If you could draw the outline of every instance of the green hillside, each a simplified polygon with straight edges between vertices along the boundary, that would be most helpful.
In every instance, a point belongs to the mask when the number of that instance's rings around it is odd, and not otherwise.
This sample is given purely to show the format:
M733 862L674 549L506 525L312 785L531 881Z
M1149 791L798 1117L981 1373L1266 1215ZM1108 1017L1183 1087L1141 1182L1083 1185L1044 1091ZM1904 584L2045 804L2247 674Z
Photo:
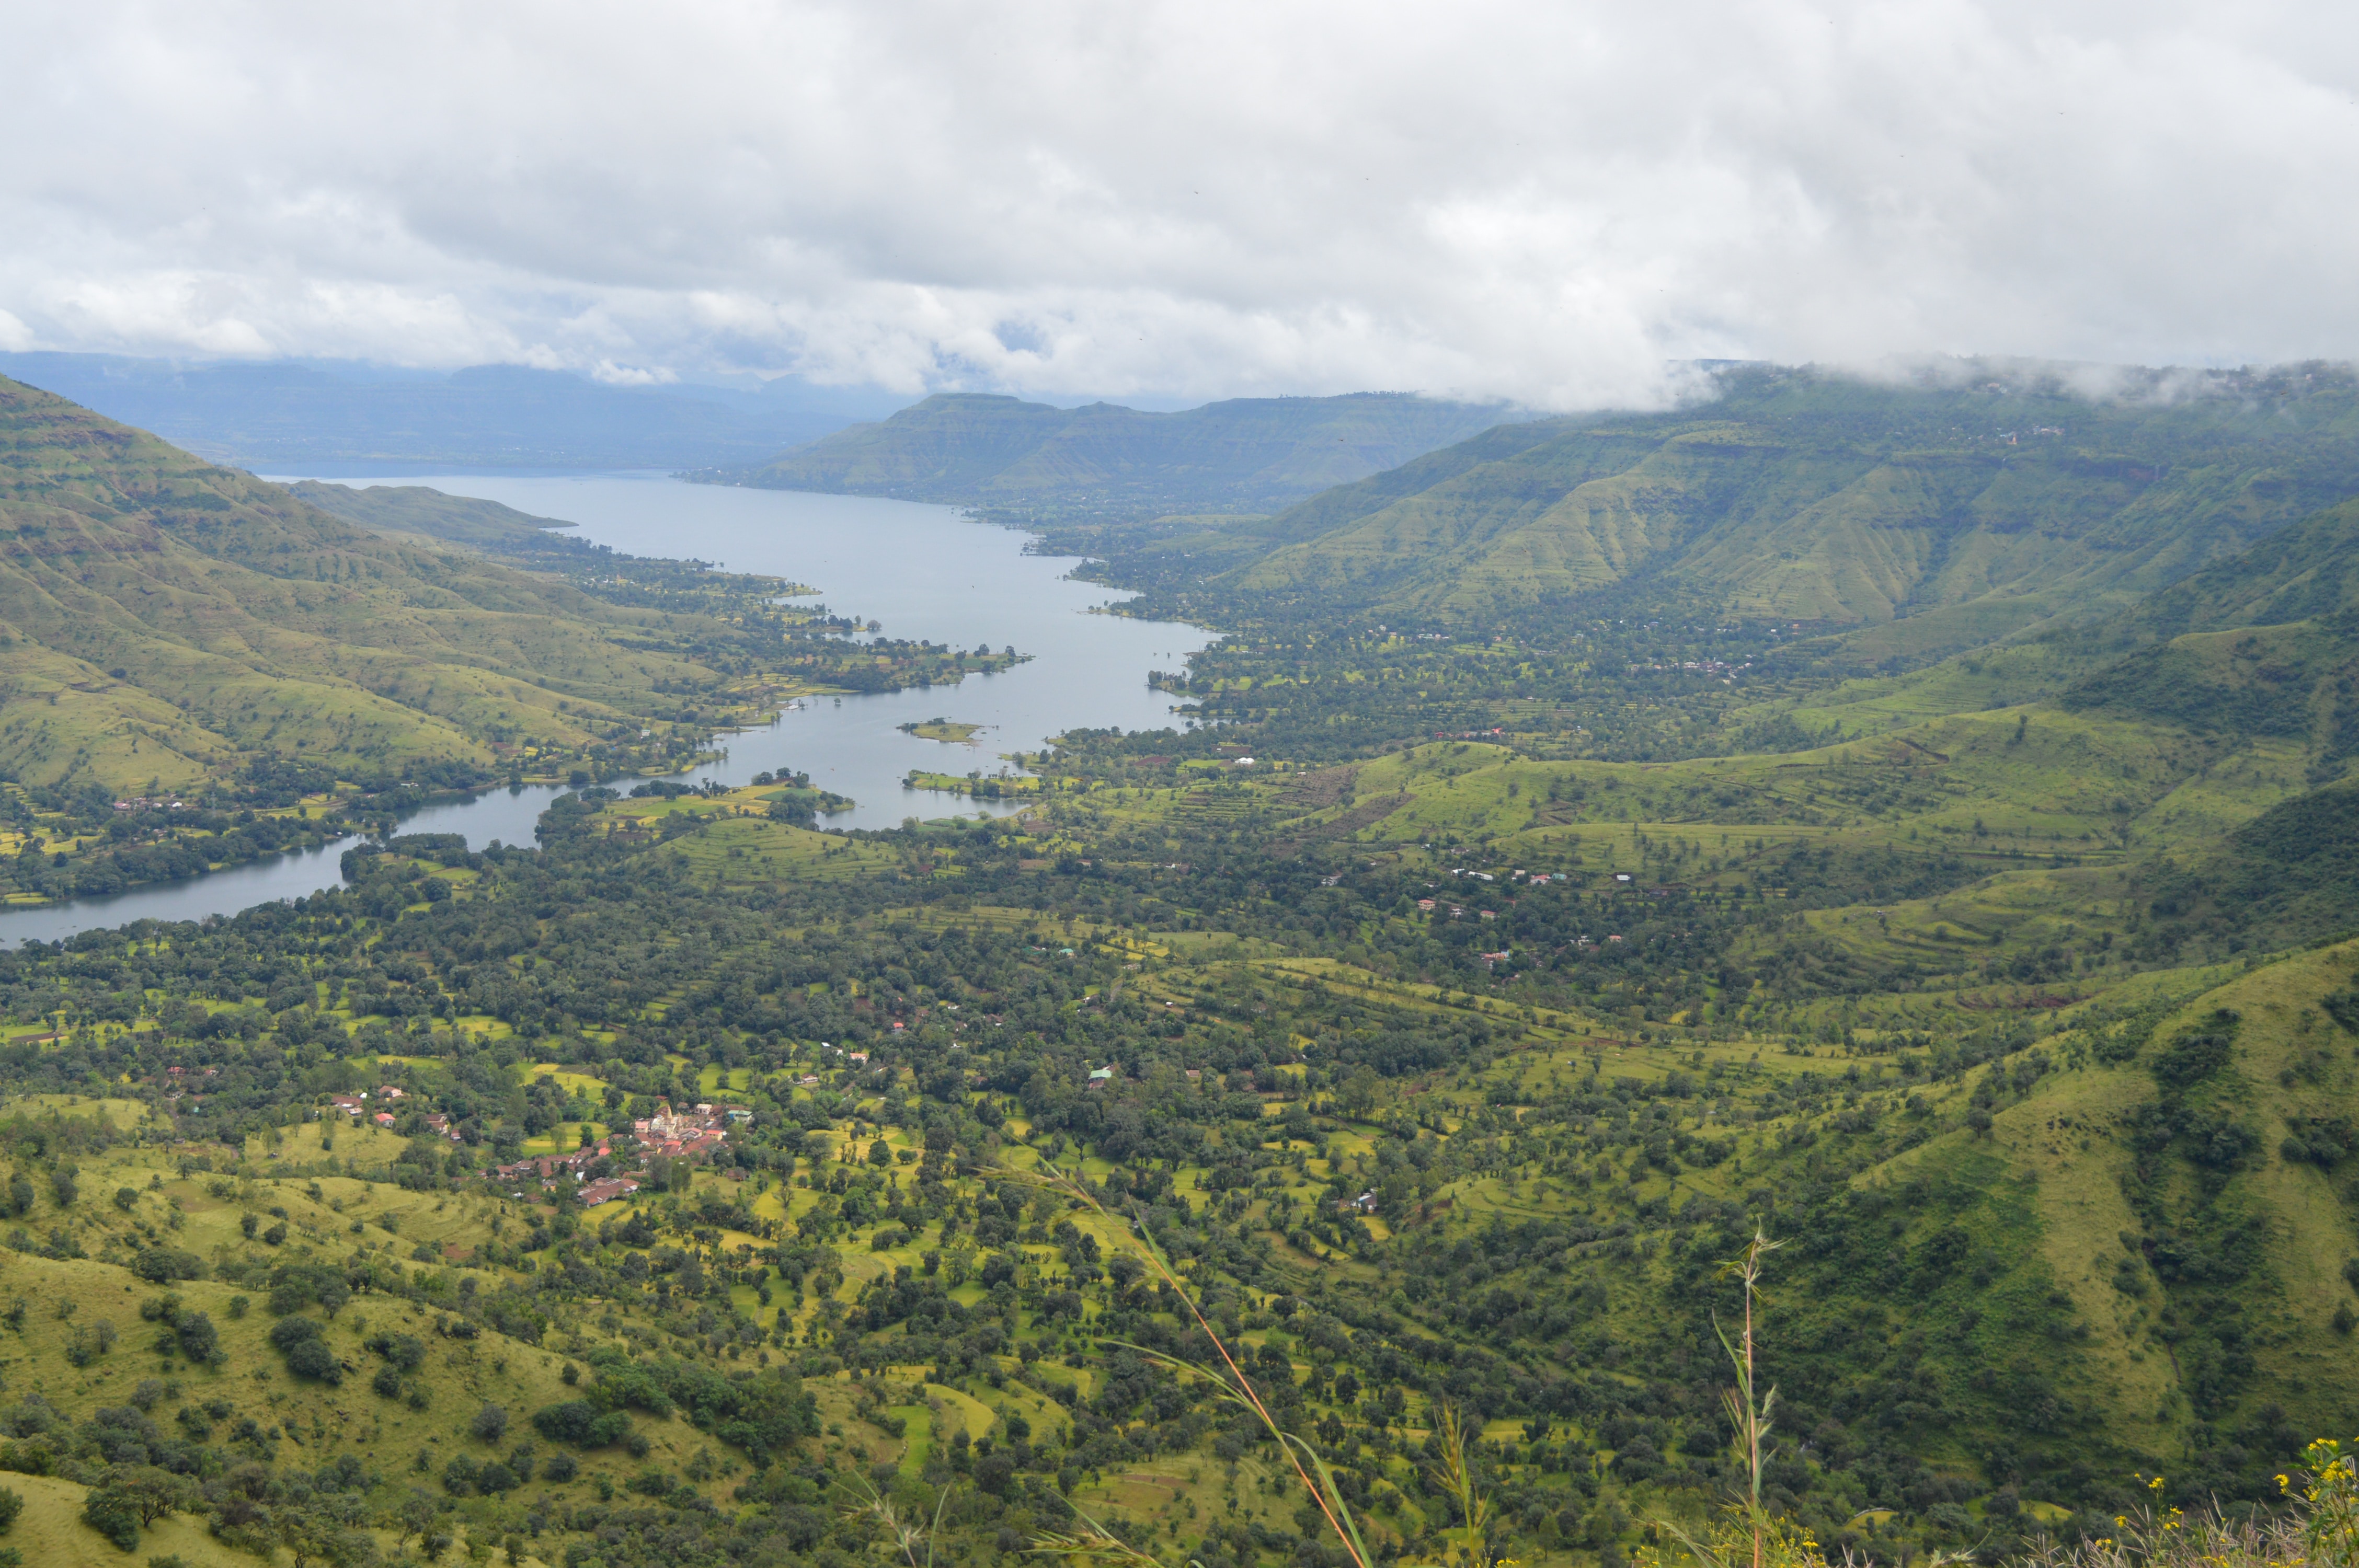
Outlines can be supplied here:
M567 521L537 517L489 500L449 495L428 487L375 485L363 489L317 481L299 481L287 487L291 493L314 506L373 532L434 540L496 553L538 553L559 542L552 535L575 525Z
M715 476L720 481L1094 514L1260 513L1451 445L1510 416L1503 407L1371 394L1323 398L1235 399L1178 413L1145 412L1103 403L1068 410L995 395L942 393L877 423L839 432L754 470Z
M684 694L719 694L735 672L690 654L690 645L743 642L710 615L681 617L600 600L566 583L493 565L479 556L393 542L353 528L275 485L201 460L31 388L0 382L0 635L7 644L8 689L0 694L0 773L28 784L93 782L117 791L187 791L234 777L259 762L302 763L329 776L376 779L440 767L484 774L544 749L577 758L676 718Z
M2332 768L2359 748L2359 722L2351 712L2352 676L2359 663L2359 506L2344 505L2321 514L2265 540L2255 548L2162 591L2065 644L2083 659L2119 654L2115 662L2077 682L2062 697L2069 707L2103 706L2215 729L2305 737L2315 743L2321 769Z
M1781 1239L1763 1341L1786 1424L1768 1495L1831 1544L1886 1559L2103 1528L2157 1469L2188 1498L2261 1498L2303 1438L2359 1419L2352 1358L2352 985L2359 945L2193 965L2138 959L2120 847L2050 864L2062 813L2105 820L2107 781L2178 767L2177 742L1999 715L1951 724L1950 778L1861 744L1731 772L1522 762L1507 748L1440 743L1347 771L1114 781L1073 752L1026 821L837 837L769 819L763 793L561 802L531 851L405 839L355 860L349 888L211 927L149 925L0 958L9 1291L0 1458L53 1530L109 1488L173 1487L179 1510L132 1533L148 1553L192 1538L246 1552L291 1529L361 1530L379 1552L445 1537L527 1561L639 1563L857 1549L883 1497L940 1552L1012 1553L1073 1511L1232 1566L1298 1556L1321 1528L1236 1408L1131 1347L1204 1355L1181 1302L1141 1267L1131 1227L1023 1178L1053 1162L1150 1230L1288 1425L1338 1468L1375 1542L1433 1556L1456 1538L1428 1444L1447 1406L1471 1422L1503 1550L1561 1568L1624 1562L1658 1518L1696 1519L1732 1482L1711 1321L1731 1304L1715 1268L1760 1224ZM486 1167L593 1141L661 1100L743 1108L717 1169L642 1159L645 1192L588 1212ZM1885 822L1882 861L1854 823L1895 787L1944 799L1959 841L1922 850L1945 806ZM1904 855L1972 862L1915 892L1869 885ZM395 1126L348 1125L326 1097L367 1088ZM2044 814L1966 825L2033 784Z
M409 837L354 848L341 889L204 925L147 922L0 956L0 1471L24 1477L25 1519L82 1548L125 1499L169 1499L130 1544L220 1568L294 1547L324 1562L451 1552L570 1568L1007 1563L1036 1552L1251 1568L1342 1562L1270 1428L1324 1463L1378 1562L1623 1568L1748 1493L1719 1335L1745 1307L1724 1268L1757 1233L1779 1241L1754 1322L1778 1409L1760 1496L1836 1561L2104 1563L2137 1508L2273 1507L2308 1441L2359 1423L2359 807L2345 687L2359 676L2348 381L2309 370L2244 379L2235 396L2086 403L2035 384L1896 389L1750 371L1710 410L1497 428L1263 522L1052 521L1050 540L1099 539L1110 571L1227 633L1157 685L1186 696L1189 725L1147 735L1079 729L986 781L1022 814L836 833L790 779L713 793L585 787L557 798L527 849ZM317 493L374 530L348 546L563 588L572 545L535 520L406 491ZM516 1159L582 1151L586 1177L636 1172L640 1189L587 1209ZM675 562L600 613L685 614L701 579ZM1447 1481L1454 1429L1487 1534ZM2204 1563L2294 1562L2296 1551L2204 1552Z
M2212 396L2088 399L2036 375L2011 375L1970 387L1878 385L1807 371L1730 371L1714 402L1665 415L1620 416L1507 427L1312 499L1267 521L1113 553L1114 579L1277 607L1301 602L1464 625L1583 604L1785 621L1827 629L1886 628L1859 643L1869 656L1921 655L1985 643L2060 613L2083 614L2125 604L2359 491L2359 399L2346 373L2310 369L2250 378Z
M2281 946L2359 927L2359 863L2353 855L2359 818L2350 764L2359 751L2359 711L2353 696L2359 672L2359 507L2346 503L2298 524L2063 643L2081 660L2116 656L2060 692L2056 705L2073 713L2104 712L2180 729L2212 744L2273 750L2299 764L2306 791L2270 807L2197 854L2180 858L2156 876L2151 906L2179 929Z
M1898 676L1817 681L1797 696L1731 709L1730 721L1740 732L1765 733L1773 714L1794 720L1791 735L1804 739L1870 734L1942 717L2047 702L2063 711L2150 721L2206 738L2205 744L2265 738L2299 762L2301 778L2321 784L2341 775L2359 741L2348 711L2348 683L2359 647L2354 575L2359 565L2359 514L2347 504L2324 510L2109 617L2038 628ZM1815 644L1840 650L1858 638ZM1841 675L1839 658L1822 675Z
M832 634L847 623L779 601L810 590L778 579L719 573L700 563L632 557L562 535L562 524L417 487L285 489L201 460L45 394L0 380L0 894L32 902L183 877L391 819L437 790L683 768L704 752L715 729L758 719L791 693L886 690L1009 666L1017 657L897 640L854 646Z

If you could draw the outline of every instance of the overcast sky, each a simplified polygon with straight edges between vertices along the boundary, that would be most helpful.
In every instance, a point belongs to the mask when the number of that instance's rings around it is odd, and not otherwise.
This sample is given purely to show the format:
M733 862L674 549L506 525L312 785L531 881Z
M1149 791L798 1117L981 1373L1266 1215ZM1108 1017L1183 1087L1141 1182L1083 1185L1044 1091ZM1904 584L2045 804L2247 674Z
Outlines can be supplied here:
M437 367L501 360L580 369L612 379L793 372L824 382L1175 398L1392 387L1498 396L1563 408L1660 399L1673 362L1706 356L1849 362L1941 351L2182 364L2353 357L2359 350L2359 9L2313 5L1789 4L1177 3L505 4L0 3L10 85L0 98L0 347L227 356L343 356Z

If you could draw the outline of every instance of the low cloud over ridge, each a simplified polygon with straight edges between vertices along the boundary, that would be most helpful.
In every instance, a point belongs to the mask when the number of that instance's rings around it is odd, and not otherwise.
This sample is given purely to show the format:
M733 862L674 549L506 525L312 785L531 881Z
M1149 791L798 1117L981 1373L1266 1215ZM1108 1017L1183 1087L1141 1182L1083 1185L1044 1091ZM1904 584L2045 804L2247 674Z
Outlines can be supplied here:
M1998 353L2138 363L2350 357L2359 351L2359 300L2343 282L2359 219L2337 195L2359 175L2359 83L2350 20L2294 8L1993 5L420 5L373 15L272 4L94 4L16 13L16 72L0 115L18 153L0 173L0 345L151 353L350 356L432 366L508 360L629 381L743 370L889 386L1182 397L1400 386L1562 407L1656 403L1677 393L1668 362L1717 357L1863 362L1889 354Z

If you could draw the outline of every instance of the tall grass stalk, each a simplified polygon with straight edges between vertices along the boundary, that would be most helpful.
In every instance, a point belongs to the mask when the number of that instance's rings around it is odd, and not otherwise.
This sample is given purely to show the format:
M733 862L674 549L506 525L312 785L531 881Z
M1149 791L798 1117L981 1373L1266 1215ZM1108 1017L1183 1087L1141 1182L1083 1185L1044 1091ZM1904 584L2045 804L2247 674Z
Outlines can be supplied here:
M2212 1509L2190 1519L2177 1509L2145 1509L2115 1517L2115 1534L2066 1544L2046 1538L2010 1563L2010 1568L2359 1568L2359 1456L2324 1440L2310 1444L2299 1467L2278 1478L2290 1505L2285 1511L2232 1518ZM1767 1257L1782 1246L1758 1230L1743 1253L1722 1267L1742 1288L1743 1320L1733 1341L1715 1313L1712 1325L1735 1378L1723 1397L1745 1467L1745 1490L1717 1522L1694 1530L1667 1518L1654 1521L1702 1568L1830 1568L1823 1550L1807 1526L1771 1511L1761 1496L1777 1390L1758 1387L1758 1353ZM1311 1446L1282 1427L1144 1223L1133 1217L1127 1228L1161 1281L1172 1290L1219 1358L1217 1366L1116 1341L1176 1373L1212 1383L1227 1401L1251 1412L1278 1447L1355 1568L1375 1568L1375 1559L1330 1468ZM1435 1428L1441 1451L1433 1471L1465 1521L1462 1552L1473 1568L1506 1568L1492 1552L1492 1504L1475 1479L1473 1433L1452 1407L1440 1405ZM1160 1561L1076 1509L1082 1531L1037 1533L1031 1549L1041 1554L1160 1567ZM1114 1217L1075 1175L1051 1167L999 1173L1060 1192L1111 1223ZM904 1523L880 1497L865 1507L886 1525L912 1568L931 1568L930 1548L922 1563L913 1547L924 1533ZM1963 1559L1944 1552L1925 1559L1919 1568L1942 1568ZM1659 1553L1641 1548L1640 1568L1660 1568ZM1843 1568L1859 1568L1848 1551Z
M1464 1429L1455 1406L1441 1405L1438 1431L1442 1451L1434 1471L1447 1492L1459 1505L1465 1530L1462 1551L1473 1568L1494 1568L1495 1561L1491 1549L1491 1500L1479 1488L1473 1465L1472 1444L1480 1432L1470 1433Z
M1762 1397L1756 1399L1756 1314L1765 1257L1780 1246L1757 1229L1741 1258L1723 1265L1723 1276L1733 1274L1742 1285L1744 1314L1740 1343L1733 1347L1715 1314L1713 1319L1715 1334L1734 1368L1737 1386L1724 1392L1724 1400L1745 1454L1748 1482L1747 1510L1751 1517L1753 1542L1752 1568L1765 1568L1766 1531L1762 1499L1763 1442L1769 1431L1777 1393L1774 1386Z
M919 1524L916 1519L904 1517L895 1504L875 1488L865 1476L855 1477L859 1494L846 1507L847 1513L874 1519L899 1550L909 1568L934 1568L934 1541L955 1487L946 1487L939 1494L930 1524Z
M1276 1444L1297 1478L1355 1568L1375 1568L1375 1558L1329 1465L1308 1443L1283 1429L1240 1365L1229 1346L1211 1323L1146 1225L1134 1215L1126 1227L1164 1284L1177 1296L1217 1355L1218 1365L1191 1360L1125 1342L1114 1341L1178 1374L1212 1384L1224 1400L1250 1412ZM1090 1530L1082 1535L1045 1533L1035 1538L1035 1551L1070 1557L1102 1555L1135 1561L1155 1560L1077 1512ZM1007 1171L1004 1173L1045 1186L1079 1202L1110 1224L1115 1220L1092 1191L1071 1174L1049 1165L1036 1171Z
M1744 1498L1729 1506L1723 1519L1692 1530L1677 1520L1658 1518L1656 1526L1679 1542L1704 1568L1825 1568L1824 1553L1808 1528L1771 1513L1762 1498L1763 1472L1777 1396L1775 1387L1760 1392L1757 1380L1757 1331L1765 1299L1760 1287L1767 1255L1782 1246L1758 1230L1741 1256L1723 1264L1721 1277L1736 1279L1742 1289L1743 1319L1739 1335L1733 1344L1716 1312L1712 1318L1715 1335L1732 1364L1736 1383L1723 1392L1723 1400L1747 1474ZM1640 1553L1642 1563L1651 1564L1651 1552Z

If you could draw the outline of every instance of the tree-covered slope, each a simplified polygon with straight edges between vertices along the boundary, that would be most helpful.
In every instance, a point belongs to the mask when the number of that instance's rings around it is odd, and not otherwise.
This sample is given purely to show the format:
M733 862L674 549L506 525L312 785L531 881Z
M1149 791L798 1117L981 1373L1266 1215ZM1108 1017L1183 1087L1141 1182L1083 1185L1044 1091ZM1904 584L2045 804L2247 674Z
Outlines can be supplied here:
M1384 470L1498 423L1509 414L1502 407L1372 394L1324 398L1235 399L1178 413L1145 412L1103 403L1068 410L995 395L944 394L932 397L878 424L854 427L748 472L718 476L733 482L973 503L1127 513L1257 513Z
M2079 658L2113 660L2072 685L2060 698L2067 708L2098 707L2204 729L2299 738L2310 745L2317 776L2327 777L2359 748L2359 715L2353 707L2354 680L2359 677L2359 505L2347 504L2319 514L2062 643Z
M1202 557L1199 590L1259 603L1317 603L1465 623L1616 589L1623 603L1854 628L1916 622L1884 635L1890 651L1920 654L1980 643L2056 615L2120 606L2239 551L2297 519L2359 493L2359 398L2348 375L2310 370L2231 380L2202 395L2084 397L2038 375L1995 379L1971 387L1875 384L1814 372L1757 370L1728 373L1716 402L1671 413L1558 422L1496 431L1205 541L1177 539L1114 568L1153 580L1157 559Z
M1268 1475L1274 1452L1212 1388L1137 1351L1210 1357L1192 1315L1136 1255L1151 1235L1290 1431L1337 1469L1374 1539L1430 1561L1454 1522L1426 1444L1451 1408L1476 1432L1480 1481L1520 1560L1562 1568L1623 1563L1654 1520L1704 1518L1745 1480L1728 1444L1713 1326L1737 1305L1721 1266L1760 1227L1780 1241L1760 1326L1763 1375L1781 1390L1767 1499L1864 1562L2104 1530L2158 1468L2188 1496L2260 1501L2304 1439L2359 1415L2352 1332L2352 946L2192 970L2065 964L2071 1002L2013 1006L2002 983L1830 989L1813 920L1867 922L1880 908L1801 909L1669 850L1669 823L1583 846L1320 839L1360 784L1414 810L1509 761L1438 743L1406 783L1288 772L1153 788L1070 774L1027 822L944 822L839 838L745 813L762 795L563 798L527 850L410 838L353 854L350 887L207 926L147 925L0 957L13 1169L0 1193L17 1294L2 1467L30 1459L95 1489L169 1466L231 1541L242 1489L290 1517L527 1541L542 1563L751 1560L785 1531L819 1552L860 1546L864 1517L816 1502L864 1483L942 1508L935 1541L975 1558L1070 1506L1235 1568L1302 1560L1323 1524ZM713 1169L601 1143L662 1101L737 1108ZM591 1171L644 1169L639 1193L592 1209L498 1165L587 1147ZM364 1090L394 1125L350 1124L328 1097ZM1088 1200L1038 1180L1048 1165L1086 1173ZM1971 966L1995 948L1954 931L1940 943Z
M0 770L26 783L94 782L114 789L188 788L266 759L305 762L346 776L391 776L440 762L484 768L527 745L579 752L674 715L680 699L658 693L718 687L724 673L687 650L724 641L717 622L605 603L554 579L517 572L465 553L398 543L352 527L274 484L206 463L147 435L21 384L0 380L0 634L7 654L0 708Z
M2060 691L2054 705L2068 713L2180 731L2250 751L2277 750L2312 788L2283 799L2161 871L2154 880L2150 908L2173 927L2281 946L2358 930L2359 795L2348 774L2359 738L2359 503L2322 512L2079 634L2054 639L2067 661L2108 661Z
M2134 646L2184 633L2332 618L2359 607L2359 504L2330 507L2256 544L2253 547L2151 596L2098 629L2102 645Z

